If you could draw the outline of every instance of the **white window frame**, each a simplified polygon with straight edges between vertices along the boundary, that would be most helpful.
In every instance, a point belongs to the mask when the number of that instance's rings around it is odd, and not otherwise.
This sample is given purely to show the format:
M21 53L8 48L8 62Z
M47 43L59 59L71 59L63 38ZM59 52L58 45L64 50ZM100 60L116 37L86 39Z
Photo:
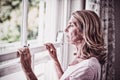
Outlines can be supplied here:
M7 52L4 52L0 53L0 64L3 64L1 65L0 66L0 77L13 73L21 70L21 68L19 67L21 67L19 63L20 63L20 58L17 57L17 50L13 51L10 51L6 53ZM22 17L23 21L22 19L22 25L21 30L22 28L21 37L21 42L22 40L21 44L22 43L21 45L23 46L27 46L28 45L27 38L27 28L28 22L27 24L28 19L27 21L28 17L28 0L23 0L22 2L23 6L23 10ZM32 57L32 68L34 68L33 61L34 63L34 54L36 54L38 52L46 51L46 48L42 45L41 47L40 45L36 47L30 47L30 49ZM63 43L54 43L54 45L56 48L61 47L61 44ZM6 61L10 61L8 62L6 64ZM43 61L40 62L44 62L44 58ZM7 71L8 70L10 71Z
M72 11L71 10L74 10L74 7L71 9L72 3L73 0L59 0L55 3L58 3L55 5L59 6L55 9L57 10L57 15L55 15L59 18L57 19L54 18L54 22L55 20L57 21L56 24L53 25L52 23L51 26L54 26L55 32L57 35L57 32L63 31L66 27L68 21L70 17ZM1 66L0 67L0 77L11 73L16 72L20 70L21 70L20 65L18 65L19 62L20 64L20 58L17 58L17 51L15 51L17 50L6 53L0 53L0 62L7 61L13 59L13 60L8 63L0 63L1 64L3 65ZM66 38L65 38L63 33L63 38L62 42L54 43L54 45L56 48L61 47L61 53L62 55L60 61L61 59L61 63L63 70L66 70L67 67L69 62L69 57L68 59L69 53L68 55L69 51L68 52L69 48L68 44L66 44ZM27 15L28 11L28 7L24 7L27 6L28 6L28 0L23 0L23 6L24 6L23 10L23 14L22 18L23 18L22 22L23 20L22 25L22 31L21 36L22 40L21 44L22 42L22 46L27 45L28 45L27 42L28 44L27 39L27 35L23 35L28 33L26 32L27 28L27 20L28 16ZM35 53L46 51L45 47L43 45L41 46L40 44L39 46L33 47L30 46L30 48L31 54L33 58L32 59L33 62L31 63L34 64L36 63L33 63L34 61L34 54L37 54ZM5 72L1 74L1 72L5 71L4 70L10 70L9 72ZM42 62L46 62L44 60L46 59L42 59L41 63ZM41 38L42 37L37 38L40 40ZM60 28L55 28L56 26ZM32 68L34 68L34 67L32 64ZM51 0L47 0L50 1L51 3ZM18 64L16 65L18 66L13 66L15 65ZM55 39L55 37L52 38ZM40 21L42 21L41 19ZM10 66L12 67L9 67ZM7 69L6 68L7 66Z
M62 26L62 31L65 30L67 23L70 17L70 12L71 0L62 0L62 2L61 9L62 7L61 12L63 13L60 15L64 17L62 18L61 19L61 24L63 27ZM63 42L63 46L62 49L63 47L62 54L63 52L62 57L62 67L64 71L66 70L69 62L68 59L68 53L69 55L68 51L69 47L67 43L66 42L66 37L64 36ZM64 21L63 22L63 20L64 20Z

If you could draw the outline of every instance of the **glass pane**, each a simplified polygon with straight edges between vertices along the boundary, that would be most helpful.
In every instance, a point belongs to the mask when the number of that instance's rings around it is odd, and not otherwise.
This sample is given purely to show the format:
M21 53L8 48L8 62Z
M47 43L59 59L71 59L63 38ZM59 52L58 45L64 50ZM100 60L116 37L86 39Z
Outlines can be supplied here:
M27 80L25 75L23 71L19 71L19 72L14 73L1 77L0 80Z
M17 62L15 61L19 59L13 59L9 60L0 62L0 80L27 80L24 72L20 63L21 62Z
M29 5L28 18L28 40L33 40L37 38L38 34L38 29L39 23L38 25L39 13L39 4L40 0L29 0Z
M21 14L22 16L21 10L21 6L22 0L1 0L0 3L0 52L8 51L12 49L14 48L12 47L15 47L14 50L16 47L16 44L20 44L17 42L20 41L20 33L21 21L22 17ZM13 44L10 44L11 43Z
M54 62L50 56L48 52L49 51L43 51L45 52L36 53L34 57L34 71L36 75L39 80L58 80L57 74L56 71ZM57 48L57 55L60 62L61 64L61 48L59 48L61 47ZM51 73L52 71L52 75Z
M43 44L44 39L45 25L45 16L46 10L45 12L46 8L45 10L46 6L46 1L42 0L29 0L29 4L28 19L28 41L29 39L28 43L32 46L36 46L42 44Z

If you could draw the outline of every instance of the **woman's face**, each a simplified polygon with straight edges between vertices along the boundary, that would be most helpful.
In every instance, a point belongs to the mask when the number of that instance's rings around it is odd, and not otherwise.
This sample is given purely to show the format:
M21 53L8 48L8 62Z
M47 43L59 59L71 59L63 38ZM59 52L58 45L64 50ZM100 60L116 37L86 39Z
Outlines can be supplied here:
M82 36L82 32L80 32L80 25L77 19L72 16L68 22L68 24L65 30L67 38L68 38L68 42L72 44L75 44L79 42L79 43L83 40Z

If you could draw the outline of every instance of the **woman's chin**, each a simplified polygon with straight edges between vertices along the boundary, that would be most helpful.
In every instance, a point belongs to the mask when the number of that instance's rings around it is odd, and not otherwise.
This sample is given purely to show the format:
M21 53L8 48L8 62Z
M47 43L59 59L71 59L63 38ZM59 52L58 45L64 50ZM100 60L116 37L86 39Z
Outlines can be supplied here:
M68 41L69 44L74 44L76 43L72 41Z
M80 44L82 42L78 41L68 41L69 44L74 44L72 45Z
M76 41L75 40L67 40L69 44L74 44L72 45L76 44Z

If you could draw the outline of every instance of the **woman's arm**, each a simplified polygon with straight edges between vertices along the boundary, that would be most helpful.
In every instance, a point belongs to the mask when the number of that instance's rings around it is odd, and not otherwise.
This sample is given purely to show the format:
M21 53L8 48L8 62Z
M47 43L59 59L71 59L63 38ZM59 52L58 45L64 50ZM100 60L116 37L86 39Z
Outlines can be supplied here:
M64 73L58 60L56 60L55 63L56 70L59 78L60 79L63 74Z
M53 60L54 61L57 73L57 74L59 78L60 79L64 72L63 71L57 57L56 50L53 44L52 43L48 43L44 45L46 46L46 47L49 52L49 53Z
M27 80L37 80L37 78L33 72L32 70L31 72L27 73L26 78L27 76Z
M24 47L24 48L19 49L18 53L20 57L20 61L22 66L22 68L27 78L27 80L37 80L37 78L34 73L31 67L31 57L30 52L28 47Z

